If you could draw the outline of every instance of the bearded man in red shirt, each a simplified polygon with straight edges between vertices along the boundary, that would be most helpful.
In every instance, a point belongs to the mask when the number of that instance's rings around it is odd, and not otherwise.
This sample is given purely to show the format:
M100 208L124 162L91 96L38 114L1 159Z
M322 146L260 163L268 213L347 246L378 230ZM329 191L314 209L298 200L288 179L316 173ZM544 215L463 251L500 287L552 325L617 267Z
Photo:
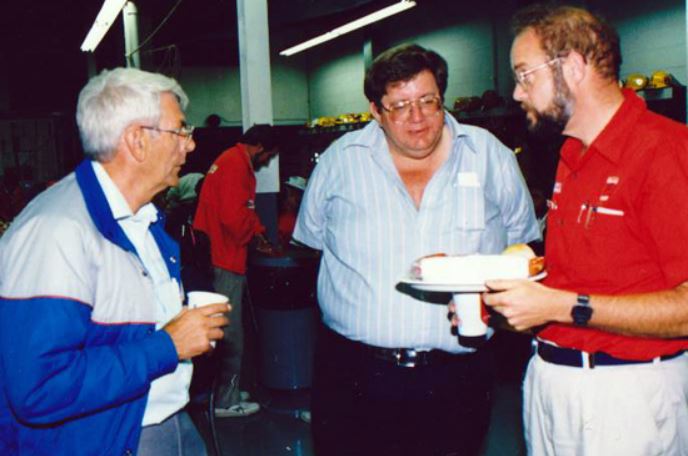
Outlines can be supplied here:
M223 343L218 346L220 362L219 383L215 412L218 417L239 417L251 415L259 411L260 407L257 402L249 402L247 393L239 391L240 370L243 351L243 334L241 310L243 297L246 287L246 265L248 246L254 240L259 251L269 252L272 248L264 235L265 229L255 210L256 186L255 171L268 163L279 152L274 127L264 124L253 126L244 133L235 145L222 153L209 169L200 193L197 211L194 220L194 227L208 235L211 246L211 258L214 268L214 290L227 296L232 304L232 330L225 331Z

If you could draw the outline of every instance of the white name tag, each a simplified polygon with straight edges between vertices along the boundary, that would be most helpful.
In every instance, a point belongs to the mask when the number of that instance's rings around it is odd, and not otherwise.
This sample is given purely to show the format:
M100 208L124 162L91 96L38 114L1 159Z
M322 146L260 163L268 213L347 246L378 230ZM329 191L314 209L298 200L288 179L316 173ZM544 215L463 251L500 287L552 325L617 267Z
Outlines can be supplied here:
M480 183L478 179L478 174L471 172L458 172L458 182L459 186L466 187L480 187Z

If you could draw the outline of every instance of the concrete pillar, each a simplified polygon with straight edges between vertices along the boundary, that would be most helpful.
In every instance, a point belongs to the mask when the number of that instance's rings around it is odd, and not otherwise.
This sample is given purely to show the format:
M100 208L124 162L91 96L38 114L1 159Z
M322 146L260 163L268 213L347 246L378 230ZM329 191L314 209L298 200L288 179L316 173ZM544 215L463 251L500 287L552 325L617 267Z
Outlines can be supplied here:
M255 124L273 124L273 114L270 57L267 0L237 0L238 35L239 47L242 116L243 131ZM277 241L277 194L279 190L279 156L270 162L269 166L258 171L256 175L257 187L256 209L261 220L266 227L268 236L273 243Z

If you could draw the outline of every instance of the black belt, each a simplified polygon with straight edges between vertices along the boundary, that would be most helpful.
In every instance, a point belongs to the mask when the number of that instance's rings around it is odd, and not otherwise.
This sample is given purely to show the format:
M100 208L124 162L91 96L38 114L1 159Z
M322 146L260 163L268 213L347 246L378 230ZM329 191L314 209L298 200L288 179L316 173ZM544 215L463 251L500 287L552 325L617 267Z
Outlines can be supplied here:
M645 364L669 360L682 355L685 351L681 351L674 353L647 360L630 360L617 358L603 352L589 353L573 349L560 347L544 342L535 342L537 345L537 354L545 361L554 364L576 367L586 367L623 365L638 364Z
M430 366L456 361L459 357L472 355L472 353L458 354L451 353L440 350L419 351L415 349L405 348L382 348L363 344L365 348L374 358L389 362L398 366L403 367Z
M397 366L411 368L421 366L430 366L450 363L459 360L466 360L474 358L478 352L466 353L452 353L437 349L422 351L410 348L386 348L369 345L361 342L351 340L335 332L328 328L322 328L321 337L328 341L327 344L333 344L341 350L352 353L356 353L391 363ZM336 350L331 350L331 355L336 357Z

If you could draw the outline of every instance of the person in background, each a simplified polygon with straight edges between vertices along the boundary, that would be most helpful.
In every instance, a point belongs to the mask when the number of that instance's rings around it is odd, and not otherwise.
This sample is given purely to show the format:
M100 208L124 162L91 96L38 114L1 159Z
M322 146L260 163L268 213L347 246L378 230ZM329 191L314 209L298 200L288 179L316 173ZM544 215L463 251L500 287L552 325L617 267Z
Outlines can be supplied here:
M257 402L248 402L248 393L239 390L239 383L244 341L244 332L241 324L242 302L246 287L246 263L249 243L254 242L258 250L269 254L273 248L264 236L265 229L255 211L256 185L255 171L268 164L279 151L274 127L264 124L252 126L242 135L237 144L223 152L212 165L206 175L200 194L193 227L203 232L209 237L211 248L211 258L214 269L214 287L217 292L228 296L232 307L232 317L237 323L226 330L223 343L219 345L217 355L220 360L216 413L217 417L242 417L256 413L261 408Z
M647 110L645 102L631 90L619 88L620 42L615 29L586 10L574 7L535 5L520 12L514 19L515 38L510 53L516 84L514 97L525 110L532 129L564 134L568 139L563 145L547 221L546 260L548 275L543 284L524 281L491 281L484 301L518 329L538 328L535 351L524 379L524 419L528 453L536 455L578 454L583 455L688 455L688 287L688 254L684 246L688 233L688 226L680 215L688 213L688 128Z
M191 173L181 177L178 185L169 189L165 196L165 210L167 215L166 230L180 245L182 263L181 268L181 274L183 286L187 291L200 290L212 290L213 273L210 255L210 243L205 233L193 229L193 219L197 208L198 198L205 176L200 173Z
M285 183L285 189L280 206L278 221L278 233L281 250L286 250L289 248L298 212L303 194L307 184L307 179L300 176L291 176Z
M359 131L346 134L329 147L320 158L305 191L293 238L323 252L317 285L324 326L316 342L311 414L314 445L317 455L471 455L478 454L489 426L493 369L489 345L478 350L460 346L452 333L445 308L402 292L396 285L419 257L440 252L453 254L500 253L508 244L532 241L540 237L531 200L513 153L484 129L460 124L442 108L448 78L446 60L434 52L414 44L395 47L380 54L366 73L364 87L375 120Z
M194 133L194 140L197 146L193 154L189 156L181 172L182 176L198 173L205 174L211 165L219 155L221 153L233 144L231 136L228 129L222 127L222 123L223 119L217 114L211 114L206 117L202 128L197 128Z
M204 175L201 173L190 173L181 177L177 186L171 187L167 192L165 196L166 208L171 211L185 204L192 204L197 199L198 195L197 189L200 189Z
M175 80L155 73L119 68L94 76L79 93L77 121L86 158L72 173L35 198L17 218L0 241L0 423L0 454L65 454L78 455L109 454L170 455L205 455L204 443L184 409L187 402L192 371L190 358L209 351L213 340L222 339L222 326L227 324L225 303L192 310L182 309L178 247L164 231L158 210L150 202L156 194L178 182L178 172L187 154L193 150L192 128L186 124L183 110L188 98Z

